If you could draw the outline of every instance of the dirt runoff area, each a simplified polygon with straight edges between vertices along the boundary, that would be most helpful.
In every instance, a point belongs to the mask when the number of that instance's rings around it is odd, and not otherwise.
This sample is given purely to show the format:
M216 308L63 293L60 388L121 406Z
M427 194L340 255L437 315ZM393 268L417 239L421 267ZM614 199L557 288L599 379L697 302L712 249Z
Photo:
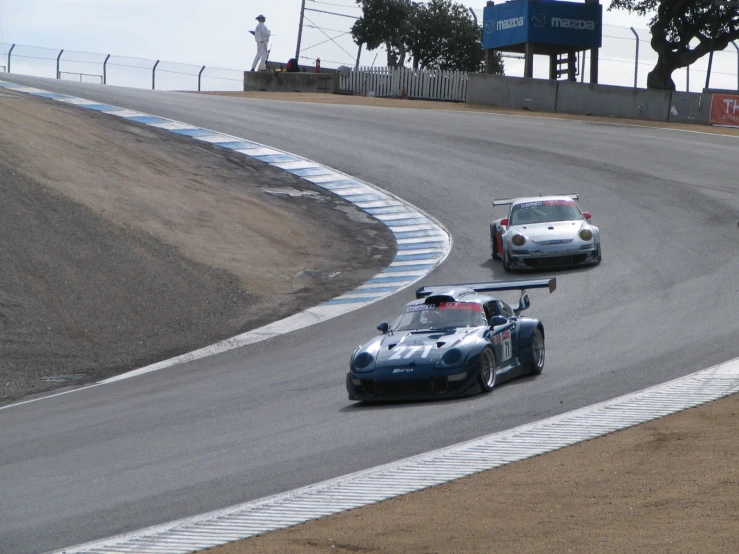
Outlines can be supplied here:
M506 553L527 554L554 553L739 553L739 394L721 400L577 445L387 501L208 550L208 554L410 553L417 554ZM233 96L426 109L449 109L557 117L561 116L464 105L313 94L237 93ZM739 135L739 130L683 125L676 127L687 130ZM663 124L572 116L568 118L673 128Z
M99 113L7 91L0 98L0 402L60 387L93 381L200 348L288 316L348 291L370 278L392 261L396 245L389 229L345 201L286 172L226 149Z

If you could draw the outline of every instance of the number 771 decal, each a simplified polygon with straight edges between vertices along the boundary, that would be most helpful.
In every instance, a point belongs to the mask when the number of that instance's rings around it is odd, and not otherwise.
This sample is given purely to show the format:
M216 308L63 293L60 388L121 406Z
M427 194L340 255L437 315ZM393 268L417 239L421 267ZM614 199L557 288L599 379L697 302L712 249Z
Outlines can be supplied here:
M502 361L506 361L512 357L512 347L511 334L510 330L507 330L500 335L502 350Z
M420 355L420 358L427 358L434 345L428 345L424 346L398 346L393 349L393 354L387 359L390 360L400 359L402 358L407 359L413 357L419 350L423 349ZM402 354L407 351L406 355L402 357Z

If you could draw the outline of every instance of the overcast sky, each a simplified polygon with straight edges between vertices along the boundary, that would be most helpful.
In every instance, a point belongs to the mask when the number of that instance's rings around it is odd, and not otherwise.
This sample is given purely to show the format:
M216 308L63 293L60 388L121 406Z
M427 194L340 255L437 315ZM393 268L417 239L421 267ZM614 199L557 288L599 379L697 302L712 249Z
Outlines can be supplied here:
M301 0L0 0L0 42L78 51L120 55L225 68L244 69L250 66L255 53L254 38L247 32L256 26L255 17L261 13L265 15L273 37L270 59L283 62L295 54ZM610 12L604 9L604 24L646 28L646 20L624 12ZM330 11L338 9L330 4L352 5L352 0L307 0L309 7ZM352 20L324 19L319 26L337 26L338 21L347 21L347 29ZM484 0L463 3L481 11L485 4Z

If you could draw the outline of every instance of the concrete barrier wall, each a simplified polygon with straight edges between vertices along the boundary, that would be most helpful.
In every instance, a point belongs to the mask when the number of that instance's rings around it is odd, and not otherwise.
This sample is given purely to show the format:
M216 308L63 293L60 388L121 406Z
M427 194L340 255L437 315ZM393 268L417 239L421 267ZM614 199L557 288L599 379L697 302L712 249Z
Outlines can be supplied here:
M283 72L264 71L260 72L244 72L244 91L304 92L313 92L334 93L334 83L338 78L338 73L291 73Z
M557 88L557 82L548 80L501 76L484 74L470 74L468 78L467 91L467 103L499 106L504 108L525 109L553 112L556 106Z
M591 84L563 81L553 81L541 79L530 79L481 74L470 74L468 78L467 103L557 113L565 113L631 119L709 125L710 118L711 93L699 93L675 92Z
M555 111L565 113L595 115L609 117L627 118L666 122L669 116L671 91L664 91L579 83L567 81L558 82L557 106Z
M702 93L672 92L671 109L669 121L676 123L690 123L706 125L710 125L710 114L712 93Z

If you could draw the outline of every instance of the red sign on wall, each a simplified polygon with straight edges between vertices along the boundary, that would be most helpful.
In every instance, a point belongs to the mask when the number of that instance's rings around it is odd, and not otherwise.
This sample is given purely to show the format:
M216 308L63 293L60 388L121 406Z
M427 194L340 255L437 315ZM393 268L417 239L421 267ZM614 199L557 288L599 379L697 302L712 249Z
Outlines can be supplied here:
M715 94L712 97L710 117L710 121L712 125L731 127L739 127L739 95Z

